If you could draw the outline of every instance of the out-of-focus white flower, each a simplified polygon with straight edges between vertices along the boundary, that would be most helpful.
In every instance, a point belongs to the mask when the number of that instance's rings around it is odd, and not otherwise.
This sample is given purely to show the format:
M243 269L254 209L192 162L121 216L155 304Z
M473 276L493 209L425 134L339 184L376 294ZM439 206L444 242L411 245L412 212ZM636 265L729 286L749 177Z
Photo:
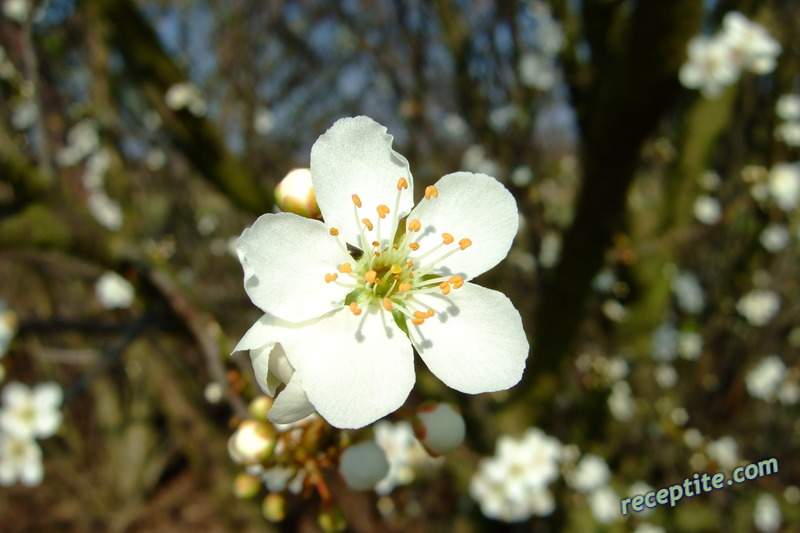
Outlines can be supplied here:
M601 309L604 315L609 319L616 322L620 322L626 320L628 317L628 311L617 299L608 299L603 302Z
M5 355L17 330L18 322L16 314L8 308L4 300L0 300L0 359L2 359Z
M703 435L698 429L694 428L687 428L683 435L683 440L686 445L691 448L698 448L703 442Z
M466 432L466 428L464 420L460 413L449 404L443 403L437 403L431 406L422 406L417 413L418 422L415 426L417 436L426 449L434 455L443 455L451 452L463 443Z
M666 388L672 387L677 383L678 375L674 367L668 364L661 364L656 366L655 371L655 376L656 380L661 387Z
M670 413L670 418L675 425L683 426L688 422L689 418L688 412L684 408L680 407L675 407Z
M528 3L528 8L530 12L534 17L536 21L535 44L546 56L553 57L560 51L563 46L565 40L563 31L560 23L553 18L551 8L544 2L536 0Z
M134 301L135 291L132 285L123 277L113 272L108 271L99 278L95 285L95 294L102 306L108 309L120 308L121 309L130 307Z
M737 81L740 70L730 45L722 39L697 36L691 39L688 44L688 58L679 71L679 78L684 87L691 89L699 89L705 98L713 99L720 95L724 87L731 85Z
M534 515L545 516L553 511L555 504L546 486L558 477L558 463L561 457L562 446L558 441L535 428L529 428L520 440L506 435L501 436L498 440L495 457L481 459L477 469L470 482L470 495L480 503L481 509L486 516L509 522L522 521Z
M724 469L729 470L735 467L740 460L738 452L738 445L733 437L729 436L724 436L719 439L708 443L706 447L706 455L712 459Z
M702 335L696 332L680 332L678 339L678 352L681 357L688 360L696 360L702 352L703 344L703 340Z
M772 533L779 530L782 517L780 509L774 497L768 494L762 494L758 499L755 506L753 516L754 523L757 529L764 533Z
M256 420L244 420L239 426L228 441L228 453L237 464L256 464L269 458L275 449L277 441L277 435L275 429L270 423Z
M539 256L539 262L542 267L547 268L551 268L555 266L560 257L562 241L561 242L561 237L557 232L551 231L543 236L540 247Z
M467 133L469 129L467 123L460 115L453 113L446 114L441 122L445 132L450 138L457 139L462 139Z
M718 189L722 182L721 178L717 172L712 170L708 170L701 175L698 182L704 189L709 191L713 191Z
M764 289L753 289L740 298L736 305L737 312L746 319L752 326L762 326L768 323L778 312L780 308L780 299L777 293L773 291Z
M34 439L21 438L11 434L0 432L0 485L9 486L19 481L27 486L35 486L40 484L44 475L41 449Z
M613 416L620 421L625 421L630 419L635 412L635 404L631 394L631 389L629 384L625 381L616 381L612 387L612 391L607 400L608 406Z
M695 201L693 208L693 212L696 219L705 224L710 225L714 224L720 220L722 212L720 202L716 198L706 195L700 195Z
M375 424L374 431L375 440L385 453L389 463L389 470L386 476L375 485L375 490L378 494L385 495L390 493L396 486L410 484L415 478L416 472L423 468L440 464L442 460L431 458L415 436L411 424L404 421L393 423L383 420Z
M367 441L350 446L342 453L339 470L347 485L355 490L366 490L371 489L388 474L390 466L383 450L373 441Z
M145 160L145 164L149 170L153 171L157 171L162 169L167 162L167 157L164 151L159 148L153 148L148 151Z
M546 56L538 54L534 52L527 52L519 59L519 72L520 80L523 85L543 91L547 91L553 87L557 80L556 68L552 59Z
M800 202L800 163L779 163L773 166L769 171L767 184L769 194L775 202L783 211L788 212L796 208Z
M525 165L520 165L513 170L510 176L510 180L512 184L518 187L524 187L528 186L531 182L533 178L533 172L529 166Z
M11 121L13 127L20 132L28 129L34 125L39 115L38 108L35 101L31 99L27 99L20 102L12 108Z
M512 104L510 105L506 105L493 109L489 114L489 123L492 129L496 132L502 132L509 126L518 112L518 108Z
M776 102L775 110L778 117L786 121L796 120L800 120L800 95L796 94L785 94L780 96Z
M295 168L288 172L284 178L279 182L275 189L275 194L276 204L281 211L298 214L298 215L309 218L316 218L320 216L320 212L313 187L311 171L307 168Z
M786 377L786 367L778 355L772 355L761 360L756 367L749 372L746 377L746 383L747 389L751 396L767 401L771 402L775 400L779 387Z
M666 533L666 530L664 528L647 523L640 523L637 527L632 533Z
M607 524L619 519L621 516L619 510L619 497L615 491L609 486L605 486L598 489L589 494L588 501L590 509L596 521L602 524Z
M20 24L24 23L27 19L30 13L30 7L29 0L4 0L3 5L3 13L6 18Z
M783 250L788 244L790 240L790 233L784 224L773 223L765 227L760 236L759 239L762 245L768 251L774 253Z
M681 272L672 279L671 288L675 296L678 307L687 314L697 314L701 313L705 305L705 301L703 289L696 275L690 272Z
M796 382L786 378L778 390L777 397L780 402L785 405L794 405L800 402L800 385Z
M100 145L100 137L95 125L92 121L87 119L77 123L68 131L66 136L67 144L56 155L56 159L59 164L63 166L71 166L76 164L84 158L97 150Z
M617 280L616 276L611 268L604 268L596 275L592 282L592 285L595 290L599 292L611 292Z
M653 358L659 362L667 362L672 361L676 358L678 351L678 332L674 325L668 322L665 322L658 326L652 335L651 344L651 353Z
M273 131L276 125L276 121L273 113L265 107L259 107L255 112L253 122L253 126L256 132L260 135L267 135Z
M84 187L91 191L101 190L104 185L104 177L110 166L111 162L111 156L109 151L104 148L99 148L87 158L82 180Z
M45 438L53 435L61 424L62 418L60 407L63 398L63 394L60 386L54 382L41 383L32 388L18 382L10 382L3 388L2 395L3 404L0 410L0 430L21 439Z
M423 201L413 206L413 182L407 161L391 148L392 138L383 127L365 116L339 120L313 144L311 155L312 182L325 223L289 213L263 214L238 240L239 258L244 268L246 293L266 313L245 335L234 351L250 351L260 387L275 395L266 378L278 349L286 359L288 384L278 395L269 416L275 422L288 422L309 405L336 428L362 428L403 405L415 381L413 347L436 376L457 391L472 393L505 390L520 380L528 353L528 344L518 312L505 295L468 282L506 257L518 229L519 216L513 196L497 180L486 175L461 172L448 175L427 188Z
M598 456L591 454L587 454L583 456L575 469L567 479L570 485L576 490L587 493L599 488L606 484L610 478L610 471L605 461Z
M775 136L789 146L796 147L800 146L800 120L790 121L778 125L775 130Z
M751 21L739 12L732 11L727 13L723 19L721 38L730 48L742 69L760 75L766 74L775 69L776 59L782 49L780 43L772 37L762 25Z
M87 199L87 205L90 212L99 224L112 231L117 231L122 227L123 221L123 214L122 209L119 203L107 196L105 192L101 190L91 191Z
M187 109L191 113L196 116L200 117L204 116L207 110L207 106L200 90L197 86L189 82L183 82L172 85L165 94L165 102L170 109L175 110Z
M463 168L468 171L493 176L499 176L499 168L496 162L488 157L484 148L479 145L472 145L467 148L462 157L461 163Z

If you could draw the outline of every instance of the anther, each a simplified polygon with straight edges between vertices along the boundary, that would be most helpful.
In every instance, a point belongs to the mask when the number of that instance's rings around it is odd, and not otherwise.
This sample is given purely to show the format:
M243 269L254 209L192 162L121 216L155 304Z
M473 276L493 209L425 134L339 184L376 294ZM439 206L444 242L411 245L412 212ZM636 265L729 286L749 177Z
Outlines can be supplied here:
M423 318L416 318L412 319L412 324L416 325L418 326L423 324L425 319Z
M370 232L371 231L373 230L373 225L369 219L365 218L361 220Z
M418 232L421 228L421 224L419 220L418 219L414 219L409 222L408 226L408 230L414 232Z
M452 244L450 243L454 242L454 238L451 234L447 233L442 233L443 243L446 245Z
M330 283L334 281L338 278L338 274L334 273L326 273L325 276L325 281L326 283Z
M392 248L395 250L399 249L399 245L395 243L393 245L392 243Z
M396 264L392 264L390 268L390 269L393 274L398 274L402 272L402 267L399 266L401 265Z
M381 253L379 251L375 251L374 253L375 257L380 257Z
M359 208L362 207L362 202L361 200L357 194L352 194L351 198L352 198L353 203Z
M389 215L390 211L388 207L388 206L381 204L376 209L379 217L381 218L385 218L388 213Z
M446 282L442 282L439 286L442 291L443 296L444 295L448 295L449 294L451 290L451 286L445 281Z
M383 299L383 307L388 311L392 311L393 307L390 298L386 297L384 298Z
M372 244L372 246L377 248L378 246L379 248L380 244L378 241L373 241Z
M472 245L472 241L468 238L464 238L459 241L460 249L463 250Z
M430 200L432 196L438 198L438 190L432 185L429 186L425 188L425 200Z
M410 248L415 251L419 249L420 245L417 243L413 242L408 244L409 248Z
M352 271L352 267L350 263L343 263L339 268L339 272L344 273L351 273Z
M398 192L402 189L408 189L408 183L406 179L407 178L401 177L398 181L397 186Z
M428 319L434 316L435 314L435 312L431 309L429 308L427 312Z
M401 282L398 286L398 291L404 293L408 292L411 288L411 287L410 283L406 282Z
M429 318L429 316L427 312L419 311L415 311L412 315L416 318L424 319Z
M337 236L339 235L339 231L337 228L333 227L331 227L329 231L331 236Z
M452 284L455 289L457 289L463 286L464 282L463 278L458 275L454 275L456 276L453 276L448 280L450 284Z
M355 302L350 302L352 303L348 306L351 311L355 316L359 316L361 314L362 310L363 309L359 308L357 303Z
M368 270L364 275L365 280L370 283L374 283L376 279L377 275L376 271L372 270Z
M410 268L412 268L414 264L413 261L409 260L407 263L407 266Z

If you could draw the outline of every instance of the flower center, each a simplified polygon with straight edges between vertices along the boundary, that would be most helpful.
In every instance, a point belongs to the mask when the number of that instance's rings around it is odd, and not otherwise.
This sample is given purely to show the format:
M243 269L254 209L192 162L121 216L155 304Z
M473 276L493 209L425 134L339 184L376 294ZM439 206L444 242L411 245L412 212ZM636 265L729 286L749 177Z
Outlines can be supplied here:
M457 241L451 233L441 233L442 242L419 254L420 244L416 241L423 226L419 219L397 219L401 191L408 188L408 181L401 177L397 184L397 194L393 210L382 204L376 207L377 218L364 217L362 201L357 194L353 194L354 216L359 228L361 249L354 253L347 250L354 260L337 266L337 272L325 273L326 283L335 283L353 289L344 302L355 316L360 315L364 307L371 305L379 306L392 313L398 323L404 325L407 318L415 325L420 325L435 314L432 309L422 307L415 299L415 295L436 292L446 295L464 285L462 276L442 276L437 267L442 261L472 245L471 239L463 238ZM433 185L426 188L424 201L434 201L440 194ZM336 228L331 228L330 232L345 250L347 249ZM366 236L374 231L375 240L370 242ZM391 222L386 229L386 221Z

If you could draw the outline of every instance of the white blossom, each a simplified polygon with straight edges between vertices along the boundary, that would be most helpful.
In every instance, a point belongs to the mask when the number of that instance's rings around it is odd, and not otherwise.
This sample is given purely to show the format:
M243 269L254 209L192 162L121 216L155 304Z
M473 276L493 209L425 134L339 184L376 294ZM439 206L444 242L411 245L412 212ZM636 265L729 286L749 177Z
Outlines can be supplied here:
M620 421L625 421L630 419L635 412L635 404L631 394L631 389L629 384L625 381L616 381L612 387L612 391L607 400L609 409L614 417Z
M794 120L792 121L785 122L776 126L775 133L776 137L789 146L794 147L800 146L800 120Z
M742 69L760 75L766 74L774 70L777 56L781 53L781 45L772 37L762 25L751 21L739 12L732 11L727 13L723 19L721 38L730 48Z
M253 122L253 126L256 132L260 135L269 135L275 128L276 124L276 120L273 113L268 108L260 107L255 111Z
M575 469L567 479L571 486L578 491L589 493L605 485L610 478L610 471L606 462L598 456L591 454L587 454L583 456Z
M711 442L706 447L706 455L715 461L724 469L729 470L735 467L739 460L738 445L732 436L724 436L719 439Z
M417 435L424 446L434 455L443 455L454 450L463 443L466 432L466 428L464 420L460 413L449 404L443 403L437 403L432 406L422 406L417 413Z
M774 291L762 289L753 289L741 297L736 306L737 311L741 315L753 326L762 326L768 323L778 312L780 308L780 300L778 294Z
M696 332L685 332L683 331L679 333L678 340L678 352L681 357L688 360L696 360L702 352L703 346L703 339L702 335Z
M546 56L533 52L527 52L519 59L519 72L520 80L523 85L543 91L551 89L555 84L557 80L557 74L555 65L552 59Z
M775 109L777 115L780 118L787 121L796 120L800 120L800 94L794 94L791 93L780 96L776 102Z
M124 278L114 272L108 271L103 274L98 280L95 285L95 293L97 298L103 307L110 309L118 308L122 309L130 307L134 301L135 291L132 285Z
M680 272L672 281L671 288L675 296L678 307L687 314L698 314L702 312L705 304L705 299L703 289L695 274L689 272Z
M44 475L41 449L34 439L23 438L10 434L0 432L0 485L9 486L19 481L27 486L35 486L40 484Z
M68 131L66 136L67 144L56 155L56 159L59 164L63 166L70 166L74 165L98 149L100 145L100 137L95 125L91 120L86 119L77 123Z
M769 194L775 202L783 211L788 212L796 208L800 202L800 163L780 163L773 166L769 171L767 185Z
M778 531L780 527L782 515L779 507L774 497L768 494L762 494L756 502L753 514L753 520L755 525L758 530L764 533L772 533Z
M746 383L747 389L751 396L771 402L775 400L779 387L784 380L786 375L786 367L781 359L776 355L772 355L761 360L756 367L749 372L746 377Z
M386 476L389 470L389 464L383 450L373 441L366 441L348 447L341 455L339 470L346 483L354 490L366 490L374 488L377 483Z
M667 362L675 359L678 352L678 332L674 325L668 322L665 322L658 326L652 335L651 344L651 353L654 359L659 362Z
M238 253L245 272L245 291L266 314L246 333L234 351L249 350L260 387L272 396L281 382L286 384L268 415L273 422L290 422L315 410L331 424L341 428L360 428L401 407L415 382L412 345L438 379L455 389L468 394L508 389L520 380L529 350L518 311L503 294L469 283L470 279L496 265L507 254L517 230L519 219L514 197L497 181L486 175L461 172L447 175L426 189L425 198L413 208L413 181L406 159L391 149L392 138L384 128L365 116L339 120L314 144L311 154L312 182L324 223L289 213L265 214L238 239Z
M394 423L383 420L375 424L374 429L375 440L385 453L389 463L389 470L386 476L375 485L375 490L378 494L385 495L390 493L396 486L410 484L415 478L417 472L425 468L441 464L441 459L435 459L431 458L417 439L410 424L405 421Z
M0 408L0 430L21 439L45 438L54 434L60 426L62 419L60 408L63 397L62 389L58 384L51 382L41 383L32 388L18 382L10 382L2 390L2 408Z
M10 346L11 342L17 331L18 321L16 315L12 310L8 309L5 301L0 300L0 360L4 357Z
M679 71L679 78L684 87L691 89L699 89L705 98L713 99L719 96L724 88L731 85L737 81L739 76L739 68L730 45L722 39L699 36L692 38L688 44L688 58Z
M165 94L165 101L168 107L173 110L179 110L186 109L195 116L201 117L205 115L207 110L207 106L200 90L197 86L189 82L183 82L172 85Z
M786 226L782 224L773 223L766 226L760 235L759 239L763 247L768 251L774 253L783 250L788 244L790 240L790 234Z
M607 524L617 520L621 517L619 510L619 497L615 491L609 486L605 486L598 489L589 494L588 499L590 509L596 521L602 524Z
M708 225L714 224L720 220L722 212L720 202L716 198L706 195L700 195L695 201L693 208L693 212L696 218L701 222Z
M24 23L27 19L30 13L31 6L30 5L30 0L4 0L3 5L3 15L10 20L20 24Z

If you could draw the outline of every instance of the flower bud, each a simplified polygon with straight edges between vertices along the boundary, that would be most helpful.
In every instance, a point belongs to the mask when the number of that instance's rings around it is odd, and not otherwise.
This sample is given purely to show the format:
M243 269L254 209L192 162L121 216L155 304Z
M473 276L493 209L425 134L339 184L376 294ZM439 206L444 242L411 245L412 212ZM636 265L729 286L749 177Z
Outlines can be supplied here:
M254 497L259 491L262 483L260 478L244 472L237 474L234 480L234 493L236 497L244 499Z
M262 515L268 520L272 522L279 522L285 519L286 515L286 499L284 495L280 493L271 493L266 495L262 503Z
M334 508L334 509L323 511L318 515L318 523L321 529L326 533L338 533L345 530L347 525L345 518L339 509Z
M251 401L248 407L248 411L253 418L259 420L266 420L268 412L275 400L265 395L260 395Z
M275 190L275 197L277 205L282 211L287 212L294 213L307 218L318 218L321 216L312 185L310 169L304 168L298 168L290 171L281 181L277 186Z
M341 455L339 470L347 485L356 490L367 490L372 488L389 473L389 463L383 450L373 441L366 441L349 447Z
M442 403L434 403L427 406L422 406L418 411L414 426L417 437L426 449L434 456L442 455L452 451L462 444L465 436L465 423L461 415L450 404Z
M251 420L247 420L241 423L239 427L229 440L228 445L229 454L234 461L240 464L254 464L268 459L272 454L276 445L276 432L270 423Z

